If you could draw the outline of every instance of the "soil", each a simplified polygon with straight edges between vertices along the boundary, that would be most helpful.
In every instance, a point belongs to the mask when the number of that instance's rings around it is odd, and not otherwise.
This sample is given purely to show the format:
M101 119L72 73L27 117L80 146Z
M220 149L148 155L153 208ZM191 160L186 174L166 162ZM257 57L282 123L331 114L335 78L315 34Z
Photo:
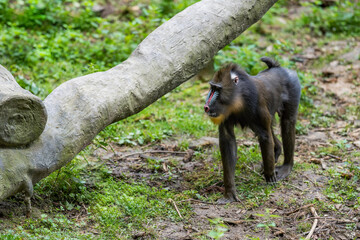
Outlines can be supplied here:
M161 239L192 239L210 231L209 219L216 219L221 218L228 228L222 239L247 239L257 237L261 239L294 239L305 238L310 231L301 232L300 226L312 226L317 219L317 224L311 239L356 239L360 237L360 212L343 204L335 204L335 210L325 212L320 209L316 209L314 204L308 204L314 200L331 203L324 194L324 189L329 179L322 172L314 169L294 173L271 193L269 200L260 207L246 208L241 202L228 205L219 205L192 199L190 199L193 212L192 216L188 221L178 222L159 220L156 225L160 231L156 235ZM207 147L205 154L209 155L203 162L193 161L191 157L193 152L190 148L187 152L179 152L176 145L167 145L157 146L152 149L125 149L116 145L112 146L116 153L102 150L95 153L97 157L104 159L115 177L126 181L126 179L146 181L151 186L162 186L180 192L188 189L191 182L187 177L189 172L200 172L205 165L212 161L211 152L218 148L216 139L206 138L196 141L197 146ZM337 134L341 129L338 125L335 131L334 127L317 129L312 129L308 134L297 137L296 163L307 162L321 165L322 170L341 167L344 163L340 157L329 155L317 158L310 153L315 152L318 147L330 145L330 141L345 138ZM281 216L270 220L277 225L266 230L255 226L265 221L264 217L256 215L268 212L269 214ZM145 159L162 159L163 164L157 171L162 173L154 177L152 169L148 169ZM167 165L171 165L168 159L177 160L176 169L172 169L172 180L168 181ZM221 182L204 189L204 191L220 192L224 191ZM143 239L149 239L153 237L142 231L142 233L134 233L134 238ZM256 144L255 140L239 140L239 144ZM349 229L348 224L357 224L357 230ZM356 139L347 137L348 142L352 142ZM358 147L353 146L352 151L356 151ZM311 211L312 207L315 213Z
M315 200L330 204L331 200L324 194L324 190L330 178L322 172L331 168L337 170L344 166L345 160L338 156L330 154L318 157L313 154L320 147L331 146L335 141L346 140L351 146L346 151L359 151L360 145L360 123L356 116L347 116L354 124L355 128L350 131L346 130L348 122L338 120L326 128L313 128L305 135L297 136L295 161L300 164L304 162L317 164L321 167L320 171L315 169L295 172L272 192L269 200L259 207L247 208L241 202L228 205L218 205L190 199L193 212L192 216L188 221L176 222L161 220L157 223L159 239L193 239L212 230L208 220L221 218L228 228L222 239L262 239L296 239L305 238L309 233L309 227L314 225L314 230L311 234L311 239L360 239L360 211L351 207L355 203L334 204L334 209L330 211L316 208L311 202ZM200 172L205 165L212 161L211 152L218 148L217 139L207 137L191 143L189 147L196 147L207 148L204 154L208 154L203 162L193 161L191 157L193 151L179 152L176 141L172 141L172 145L165 144L148 149L122 149L114 145L115 153L96 153L104 159L109 159L108 165L112 170L115 177L126 179L152 179L147 181L150 185L166 187L180 192L187 189L191 181L186 177L188 172ZM321 49L309 46L303 54L296 57L305 59L298 67L313 73L317 79L317 84L321 90L315 100L317 107L325 109L331 114L341 115L346 113L346 108L357 103L355 97L359 90L360 78L359 43L350 40L331 42ZM353 50L341 55L339 59L320 69L310 69L313 63L322 53L335 54L346 46L350 46ZM158 177L151 177L153 170L145 168L144 160L148 158L163 159L163 164L158 170L164 173ZM281 216L270 219L277 227L260 228L256 226L267 221L262 214ZM168 181L167 166L169 158L175 159L177 163L176 168L172 170L172 179ZM223 191L222 182L203 190L208 191L219 192ZM256 140L251 138L244 138L240 136L239 144L256 144ZM144 233L135 233L134 238L146 239L152 237ZM308 119L298 119L305 125L311 124ZM128 155L127 151L135 152L139 151L141 154ZM360 158L353 161L359 166ZM344 177L352 177L348 176L344 173Z

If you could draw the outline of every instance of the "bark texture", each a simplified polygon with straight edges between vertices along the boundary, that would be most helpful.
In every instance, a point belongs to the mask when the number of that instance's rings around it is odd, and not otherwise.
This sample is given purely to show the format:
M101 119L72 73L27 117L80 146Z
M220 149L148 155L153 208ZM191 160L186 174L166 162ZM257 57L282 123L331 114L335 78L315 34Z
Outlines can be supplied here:
M64 83L54 90L44 101L45 106L48 112L48 121L44 131L38 139L26 148L18 149L4 148L0 150L0 200L20 191L25 190L28 196L32 194L32 186L41 179L63 166L72 159L105 127L110 124L137 113L179 85L192 77L210 61L216 52L228 44L255 22L274 4L277 0L238 0L234 1L220 0L203 0L189 7L162 25L154 31L145 39L125 62L105 72L99 72L73 79Z
M43 131L47 120L47 113L44 105L40 99L32 94L28 91L21 88L9 71L8 71L0 64L0 142L0 146L14 147L28 144L38 138Z

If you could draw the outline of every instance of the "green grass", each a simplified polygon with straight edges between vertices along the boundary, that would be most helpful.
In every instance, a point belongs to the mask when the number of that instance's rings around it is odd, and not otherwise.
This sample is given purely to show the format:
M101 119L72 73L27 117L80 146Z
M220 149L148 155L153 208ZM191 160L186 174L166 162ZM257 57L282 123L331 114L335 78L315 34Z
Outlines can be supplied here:
M144 145L150 143L157 142L171 137L174 135L181 135L187 138L191 136L198 138L204 136L209 136L208 131L213 132L211 135L215 134L216 127L206 118L202 108L204 99L204 95L208 90L208 84L196 82L189 82L180 86L169 94L167 94L150 106L139 113L120 122L108 126L99 136L106 141L110 141L128 145ZM194 99L194 101L187 101L187 99Z
M313 34L318 35L334 35L332 34L351 36L358 36L360 33L359 25L360 23L360 3L357 1L338 1L332 6L328 8L321 8L321 1L315 1L310 13L302 16L296 23L300 27L305 27L309 29ZM304 3L305 6L312 3Z
M96 71L106 70L124 61L136 47L148 34L172 15L193 4L196 0L183 1L179 3L173 3L170 9L165 8L167 1L155 1L149 5L140 4L141 11L139 16L129 15L123 15L125 21L115 21L110 18L100 18L92 10L95 1L85 0L81 1L63 0L52 1L48 0L18 1L0 0L0 63L15 75L21 86L44 98L57 86L66 80ZM137 1L132 2L134 6Z
M151 179L119 178L114 177L104 161L94 157L94 151L100 147L111 151L111 143L121 147L144 149L169 141L178 141L177 146L181 151L186 151L191 141L206 136L217 137L217 128L208 120L203 112L204 100L209 84L190 80L139 113L105 128L84 151L65 167L53 173L35 186L34 206L45 206L37 218L24 219L15 214L7 216L6 229L0 227L0 239L131 239L134 233L145 231L149 238L156 238L159 230L155 224L161 220L187 223L193 214L189 201L183 201L191 198L213 203L222 196L220 192L203 192L204 189L222 185L222 177L220 152L216 149L198 148L191 159L203 165L194 172L183 173L184 190L180 192L167 187L163 181L157 188L149 183L169 176L160 171L163 163L161 159L145 159L142 168L153 173ZM12 72L21 86L42 98L46 97L54 88L68 79L94 72L105 70L122 62L151 31L175 14L197 1L193 0L176 1L160 0L148 2L139 0L129 3L140 8L139 14L128 12L120 8L120 15L101 18L90 9L98 1L48 0L16 1L0 0L0 63ZM358 36L359 7L350 1L343 1L329 8L323 8L317 3L308 6L310 14L300 16L285 27L278 19L288 14L288 1L279 1L261 20L217 54L214 59L214 68L218 69L227 62L236 62L252 75L266 68L259 60L261 56L273 56L284 66L297 70L302 86L301 104L299 110L299 120L308 120L308 124L298 122L296 128L298 135L305 134L311 129L328 127L339 120L347 120L346 116L327 114L327 110L314 105L321 91L317 84L317 76L304 69L300 70L294 62L290 60L293 55L301 53L307 45L297 46L294 42L305 34L317 36L319 46L325 46L329 40ZM294 174L307 170L314 170L330 178L323 191L331 203L315 200L308 201L316 204L319 211L336 211L335 204L342 204L355 209L359 207L359 153L350 149L348 142L341 140L331 142L331 146L319 148L311 155L319 159L332 154L345 159L341 170L332 168L323 171L319 166L309 163L295 164ZM278 187L265 185L263 178L252 169L262 161L258 144L238 147L238 163L236 167L236 181L239 197L243 203L240 207L251 209L264 206ZM225 232L222 221L218 219L208 224L213 230L199 234L198 239L215 238ZM360 116L359 106L348 106L346 115ZM167 163L170 170L175 173L180 163L175 159L170 159ZM321 66L335 59L335 55L321 58L317 66ZM293 198L292 202L278 201L278 206L289 207L295 205L297 200ZM169 199L175 200L184 218L180 219ZM309 229L309 224L305 222L297 226L299 233ZM263 219L265 229L272 221L267 218ZM348 126L349 132L355 128L352 122ZM280 25L281 31L271 28ZM245 138L237 131L238 138ZM10 201L17 201L21 197L16 197ZM249 137L255 143L255 138Z
M327 169L327 175L329 176L329 180L325 189L324 194L335 204L343 204L347 206L352 207L358 208L360 205L360 189L358 185L360 178L360 169L358 161L359 157L359 153L356 151L349 154L349 152L352 152L350 144L345 140L341 140L334 142L332 146L318 149L320 156L333 156L337 157L330 160L340 165Z
M163 218L179 221L179 216L168 199L176 201L191 196L194 192L180 194L163 188L157 188L149 186L145 182L123 181L119 181L113 178L107 168L102 164L87 162L85 158L79 156L67 166L58 171L53 173L47 178L41 181L35 188L36 194L35 201L41 201L47 198L51 199L50 207L52 211L47 214L43 214L37 219L31 218L23 220L13 217L14 223L21 222L21 227L12 230L8 230L0 234L1 238L18 239L52 239L61 238L64 232L67 232L67 238L86 239L95 237L97 232L101 232L101 238L106 239L115 237L130 238L133 232L144 227L144 223L150 222L154 219L159 220ZM188 218L191 214L188 202L178 203L182 210L182 216ZM79 212L79 210L86 211L85 218L78 219L70 216L72 211ZM81 233L82 229L86 229L86 233Z

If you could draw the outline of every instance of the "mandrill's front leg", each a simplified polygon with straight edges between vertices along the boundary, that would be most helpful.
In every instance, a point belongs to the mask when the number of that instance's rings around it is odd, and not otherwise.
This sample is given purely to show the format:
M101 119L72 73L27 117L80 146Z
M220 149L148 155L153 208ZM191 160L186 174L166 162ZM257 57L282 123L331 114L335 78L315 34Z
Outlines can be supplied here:
M234 132L234 124L226 121L219 126L219 139L220 149L223 167L224 175L223 173L224 179L225 193L223 198L219 199L218 202L220 204L224 204L236 201L240 201L239 200L236 194L235 181L235 170L237 159L237 151L236 140Z

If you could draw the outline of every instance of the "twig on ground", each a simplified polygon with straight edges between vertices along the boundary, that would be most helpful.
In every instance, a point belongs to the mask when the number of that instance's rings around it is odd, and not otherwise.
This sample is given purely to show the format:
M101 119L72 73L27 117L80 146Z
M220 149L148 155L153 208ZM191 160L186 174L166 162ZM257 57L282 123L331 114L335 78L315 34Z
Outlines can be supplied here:
M88 211L88 210L84 203L82 203L82 205L85 210L87 215L89 214Z
M215 187L219 187L217 185L222 182L219 181L207 187L202 190L204 192L208 191Z
M276 236L282 235L286 234L286 231L278 227L274 227L273 229L277 231L273 234Z
M139 154L139 157L145 159L149 159L157 161L162 161L162 159L159 159L159 158L148 155L143 154Z
M150 153L157 153L174 154L187 154L187 152L173 151L156 150L149 150L151 151L136 152L124 155L119 158L122 159L135 155L138 155Z
M335 159L341 161L339 160L343 160L341 158L335 155L329 154L328 152L327 156L328 156Z
M84 203L82 203L82 207L85 209L86 215L87 217L88 215L88 211ZM83 211L80 211L80 213L76 216L76 220L77 222L82 215L81 213Z
M314 232L318 222L318 219L315 219L311 229L309 233L305 239L308 239L306 240L310 239ZM310 209L315 218L319 217L318 216L316 212L314 207L311 207Z
M309 205L305 205L290 212L284 214L286 215L290 215L301 210L306 208L313 207L314 204L307 204Z
M244 177L238 176L236 178L240 179L244 182L249 182L253 180L249 179L248 179Z
M183 219L183 218L178 208L177 207L176 203L175 202L175 201L170 198L169 197L168 201L173 204L174 207L178 214L181 219Z
M286 182L281 182L286 185L294 188L302 192L304 191L304 190L296 186Z
M228 224L237 225L247 222L252 221L250 220L242 220L244 219L237 220L227 219L223 219L223 222Z
M316 219L328 221L334 221L338 224L342 224L342 223L346 224L351 223L355 223L358 221L345 219L340 219L325 217L312 217L307 219Z
M316 181L316 183L311 179L307 176L305 175L303 176L315 186L319 186L319 185Z
M181 202L192 201L193 202L206 204L210 205L214 205L216 204L207 202L199 200L198 200L191 198L183 200L179 201Z
M165 162L163 162L162 166L164 171L166 172L170 171L169 170Z
M261 177L263 177L261 174L256 171L246 164L244 164L247 168L256 174Z

